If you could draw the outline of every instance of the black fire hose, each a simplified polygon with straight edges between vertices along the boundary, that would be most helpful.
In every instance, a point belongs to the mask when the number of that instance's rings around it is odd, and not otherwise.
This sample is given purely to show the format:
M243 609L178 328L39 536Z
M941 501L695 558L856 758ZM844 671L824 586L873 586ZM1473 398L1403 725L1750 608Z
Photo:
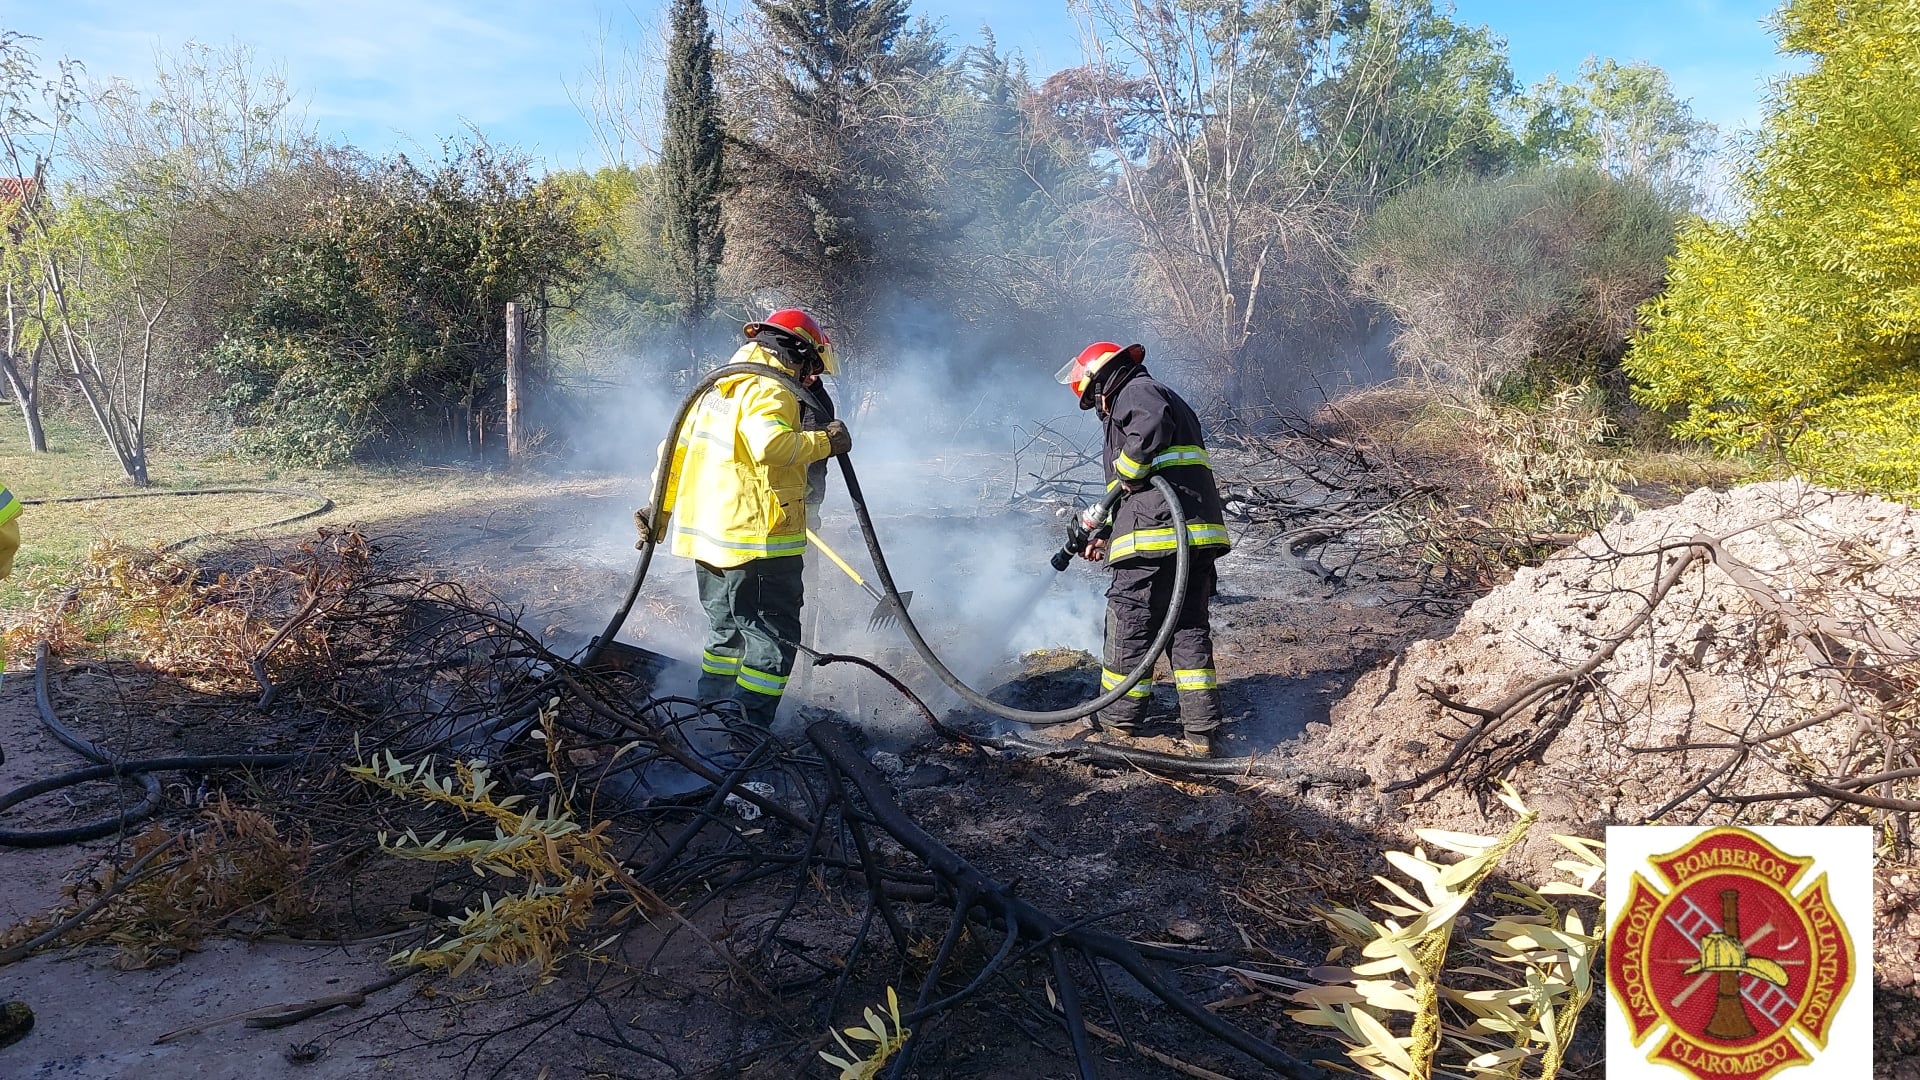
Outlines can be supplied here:
M90 823L47 830L0 829L0 846L25 848L61 846L113 835L150 816L159 806L163 792L154 771L284 767L300 762L306 755L260 753L187 756L132 760L124 759L66 727L53 708L48 680L49 656L46 644L41 642L36 660L36 703L43 724L57 740L94 764L29 783L0 795L0 812L38 796L83 783L108 779L137 778L144 788L141 802L121 812Z
M1113 688L1081 705L1058 710L1040 711L1016 709L999 703L971 688L946 666L912 621L893 581L850 461L845 454L837 458L876 574L912 647L945 684L972 707L1026 726L1050 726L1079 720L1117 703L1152 672L1155 663L1165 651L1175 631L1189 583L1191 558L1186 521L1177 494L1163 477L1155 474L1149 480L1169 506L1175 538L1175 571L1167 611L1150 646L1138 665Z
M1175 571L1169 606L1155 637L1142 660L1119 684L1083 705L1052 711L1020 710L999 703L973 689L948 668L918 630L892 578L849 456L836 457L881 589L913 648L944 684L974 708L1026 726L1046 726L1078 721L1118 702L1151 673L1175 631L1189 582L1191 558L1186 521L1177 495L1164 478L1156 474L1148 479L1168 505L1175 539ZM589 643L578 662L590 666L620 631L643 585L659 537L664 497L674 450L687 416L701 395L722 379L734 375L751 375L775 379L804 400L813 401L812 395L795 377L765 364L727 364L710 372L692 387L681 403L670 425L648 505L654 516L633 577L623 600L603 632Z
M21 500L23 506L35 506L137 499L235 495L275 495L316 500L316 505L305 511L268 522L242 528L195 534L170 542L159 549L164 553L171 553L199 541L241 532L257 532L292 524L328 513L336 507L331 497L315 492L308 492L285 488L244 486L185 489L146 490L78 496L50 497Z

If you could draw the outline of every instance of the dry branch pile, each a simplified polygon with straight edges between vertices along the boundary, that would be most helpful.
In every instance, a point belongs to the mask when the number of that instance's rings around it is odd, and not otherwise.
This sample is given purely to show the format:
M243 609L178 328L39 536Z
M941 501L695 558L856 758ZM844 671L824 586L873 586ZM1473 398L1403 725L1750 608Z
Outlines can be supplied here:
M0 965L55 943L138 931L142 963L175 958L215 931L388 942L397 976L350 994L222 1018L270 1026L356 1004L411 973L450 984L448 994L410 998L395 991L349 1024L442 1009L448 1025L402 1049L453 1058L465 1071L503 1071L584 1042L625 1075L799 1075L848 1012L896 987L915 1038L898 1048L884 1076L929 1066L984 1022L1060 1056L1082 1078L1108 1074L1093 1038L1179 1035L1182 1055L1260 1065L1278 1075L1321 1075L1265 1031L1208 1009L1209 965L1255 957L1136 943L1109 927L1129 909L1064 905L994 876L919 822L838 722L815 721L802 741L777 742L721 707L657 695L646 665L579 666L518 625L515 614L448 583L387 572L375 546L349 532L324 534L289 558L220 575L162 558L103 556L94 575L43 620L46 698L114 755L159 751L167 736L137 716L109 726L82 676L93 666L150 679L141 696L118 698L123 713L163 688L167 705L205 712L196 738L298 754L251 783L221 764L155 791L154 861L107 872L121 892L12 934ZM479 961L524 966L552 983L501 1023L459 1025L457 1007L487 993L457 980ZM742 1010L730 1033L705 1040L670 1038L634 1019L647 999L670 990ZM305 890L280 888L289 872L244 895L231 889L237 822L263 837L292 837ZM371 925L310 919L342 882ZM190 822L194 789L261 807ZM42 797L3 819L41 828L66 824L61 806ZM1147 1031L1113 982L1153 999ZM693 784L652 790L636 780L665 774Z
M1406 388L1379 387L1323 403L1309 412L1280 407L1258 417L1253 430L1221 431L1209 436L1212 462L1237 552L1269 552L1328 586L1381 581L1403 585L1393 604L1432 615L1454 615L1477 594L1505 579L1511 568L1537 561L1632 503L1614 487L1629 478L1604 445L1611 428L1582 392L1570 388L1537 410L1449 406ZM1011 456L997 475L1012 479L1012 507L1062 516L1096 499L1104 488L1097 446L1066 435L1071 417L1019 432Z
M1714 820L1807 823L1860 820L1891 812L1904 837L1904 812L1920 808L1920 772L1910 750L1920 657L1920 511L1877 499L1782 482L1695 493L1681 503L1612 526L1516 577L1474 604L1450 638L1415 644L1396 664L1365 676L1335 712L1331 731L1310 751L1398 781L1387 788L1457 801L1459 789L1482 794L1496 777L1511 777L1560 820L1578 823Z

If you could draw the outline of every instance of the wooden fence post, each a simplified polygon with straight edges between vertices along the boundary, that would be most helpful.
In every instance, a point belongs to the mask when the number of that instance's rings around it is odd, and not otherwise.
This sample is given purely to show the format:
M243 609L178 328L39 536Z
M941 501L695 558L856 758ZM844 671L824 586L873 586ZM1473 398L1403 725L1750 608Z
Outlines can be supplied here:
M506 351L505 384L506 399L505 412L508 459L510 466L518 466L523 454L523 428L521 412L521 391L524 374L526 348L524 314L520 304L510 301L506 306Z

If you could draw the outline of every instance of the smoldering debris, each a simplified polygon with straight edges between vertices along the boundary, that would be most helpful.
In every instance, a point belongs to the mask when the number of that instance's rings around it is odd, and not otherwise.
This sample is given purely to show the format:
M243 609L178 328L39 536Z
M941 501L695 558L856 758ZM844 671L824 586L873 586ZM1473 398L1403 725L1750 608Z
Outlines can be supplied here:
M458 980L470 963L528 964L557 981L536 1013L478 1029L450 1021L428 1045L501 1071L542 1050L554 1033L591 1039L636 1068L700 1052L698 1042L653 1051L616 1002L643 976L657 985L662 950L682 959L666 974L753 1004L766 1075L792 1075L793 1059L852 1002L871 1000L877 982L904 988L902 1023L928 1032L1012 989L1011 1007L1052 990L1062 1003L1040 1014L1062 1027L1067 1053L1087 1061L1102 965L1117 965L1183 1023L1210 1056L1241 1055L1289 1077L1320 1072L1251 1030L1206 1010L1187 982L1160 967L1217 961L1218 955L1139 944L1099 928L1106 912L1055 908L993 877L926 829L874 771L856 735L837 719L812 722L796 743L772 739L717 706L658 694L653 657L587 670L552 652L502 609L448 582L420 580L363 560L347 563L319 595L256 591L237 607L227 586L185 585L170 610L191 625L200 604L224 603L250 635L302 615L285 656L269 655L276 698L263 709L232 695L207 703L215 734L305 748L308 762L262 784L215 776L216 790L263 799L261 818L296 825L309 865L296 896L277 888L274 908L251 907L250 930L357 936L368 928L304 923L308 912L344 910L328 892L373 873L414 888L414 903L437 917L393 933L378 927L403 969L352 1001L390 994L370 1016L472 1007L484 992ZM702 781L696 790L634 798L634 771L668 764ZM700 924L717 905L757 910L752 927L722 946ZM150 591L121 592L103 578L88 601L89 618L140 609ZM247 649L195 653L200 668L230 666L229 679L248 680ZM265 1010L294 1024L340 1005L315 1000ZM451 991L418 998L394 988L410 978ZM391 857L412 852L423 873L401 873ZM933 1058L943 1044L923 1039L908 1054ZM985 765L959 755L941 773ZM708 961L717 962L725 988L707 982ZM78 912L59 933L84 925L92 912ZM177 821L184 809L169 799L161 813ZM1128 1017L1113 1013L1103 1024L1125 1031ZM82 652L84 635L66 635L67 649ZM704 748L699 726L721 734Z

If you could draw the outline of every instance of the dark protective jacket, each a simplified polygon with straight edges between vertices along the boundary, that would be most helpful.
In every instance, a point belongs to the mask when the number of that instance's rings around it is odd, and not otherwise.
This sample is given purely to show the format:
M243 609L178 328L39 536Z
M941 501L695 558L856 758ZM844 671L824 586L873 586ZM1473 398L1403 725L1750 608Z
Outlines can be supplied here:
M817 383L809 388L820 408L816 409L803 397L800 403L801 431L823 431L835 417L835 405L823 384ZM828 472L828 458L822 458L808 465L807 476L808 487L805 503L811 514L817 514L818 508L825 498Z
M1108 392L1103 465L1109 489L1122 482L1143 482L1155 473L1164 477L1177 493L1187 522L1189 541L1196 553L1218 556L1231 548L1224 522L1224 507L1213 476L1198 417L1187 403L1138 364L1120 373L1116 388ZM1151 487L1128 495L1114 511L1108 550L1109 563L1171 554L1177 546L1171 518L1161 493Z

